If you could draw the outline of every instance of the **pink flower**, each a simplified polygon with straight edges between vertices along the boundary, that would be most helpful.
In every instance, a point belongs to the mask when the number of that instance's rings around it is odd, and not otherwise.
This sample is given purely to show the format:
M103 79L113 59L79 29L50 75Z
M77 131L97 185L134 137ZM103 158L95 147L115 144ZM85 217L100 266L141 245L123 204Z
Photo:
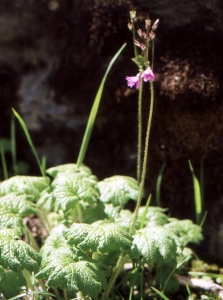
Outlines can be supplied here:
M141 75L145 83L146 82L149 80L153 81L155 80L155 76L151 68L149 67L141 74L143 75Z
M135 85L138 90L140 86L140 74L139 72L136 76L130 77L127 76L126 78L127 82L127 85L132 88L134 85Z

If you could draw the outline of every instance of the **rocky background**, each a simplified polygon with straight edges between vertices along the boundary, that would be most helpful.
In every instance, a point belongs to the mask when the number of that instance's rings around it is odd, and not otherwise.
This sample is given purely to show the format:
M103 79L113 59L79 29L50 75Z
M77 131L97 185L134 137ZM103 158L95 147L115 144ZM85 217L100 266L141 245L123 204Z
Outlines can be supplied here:
M211 242L210 252L220 254L222 246L219 242L223 236L222 214L223 204L223 80L223 2L219 0L153 0L149 1L109 0L38 0L38 6L35 0L0 0L0 138L10 139L11 106L15 108L25 120L39 154L47 156L47 167L76 161L91 106L103 75L110 60L124 42L128 43L109 75L104 92L102 101L85 162L100 179L117 174L136 176L137 104L137 92L126 87L125 76L134 75L137 70L131 60L133 56L132 36L127 27L131 4L136 8L139 19L148 15L154 21L160 17L160 22L155 42L155 65L154 70L156 77L155 88L156 102L153 123L146 189L148 194L155 191L156 180L163 163L166 162L161 194L163 207L169 207L171 215L186 218L194 218L193 189L188 162L190 158L198 178L202 164L204 169L205 208L208 212L206 231ZM29 174L39 174L38 168L21 128L17 122L16 127L18 159L26 164L29 169ZM149 102L145 87L144 108L144 128L146 126ZM9 167L11 159L9 152L7 155Z

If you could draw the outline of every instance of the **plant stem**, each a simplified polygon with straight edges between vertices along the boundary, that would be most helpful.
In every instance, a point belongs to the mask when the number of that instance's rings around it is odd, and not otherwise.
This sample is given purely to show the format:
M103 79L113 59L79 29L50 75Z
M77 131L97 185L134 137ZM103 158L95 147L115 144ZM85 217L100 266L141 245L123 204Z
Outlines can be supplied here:
M141 202L143 194L144 185L145 183L146 171L148 156L149 143L149 139L150 135L152 118L154 102L154 90L153 83L154 82L150 81L151 95L151 99L150 106L148 123L147 128L146 136L145 147L143 163L142 174L141 178L139 194L136 207L135 209L134 216L130 229L130 234L133 231L136 220L138 213L138 211L141 205Z
M141 173L142 155L142 99L143 85L143 81L141 76L140 78L140 86L138 98L138 145L137 162L137 179L139 183L140 181Z
M18 169L16 155L16 145L15 128L15 118L14 114L12 114L11 119L11 151L12 159L13 169L14 175L17 175L18 173Z
M25 230L27 235L28 240L28 244L31 245L38 253L40 250L40 249L37 243L32 235L32 234L28 228L29 227L25 226Z
M113 272L108 283L108 285L102 297L102 300L107 300L109 299L109 295L112 288L120 272L121 272L126 261L125 258L126 254L125 251L123 251L120 256L115 267Z

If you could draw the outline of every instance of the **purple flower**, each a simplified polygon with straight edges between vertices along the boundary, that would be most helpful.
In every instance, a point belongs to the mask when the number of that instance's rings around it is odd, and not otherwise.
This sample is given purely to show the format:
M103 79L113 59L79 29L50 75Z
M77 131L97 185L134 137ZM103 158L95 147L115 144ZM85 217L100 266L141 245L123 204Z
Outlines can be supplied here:
M136 88L139 89L140 85L140 74L139 72L136 76L130 77L127 76L126 78L127 82L127 85L132 88L135 84L136 86Z
M149 80L153 81L155 80L155 76L151 68L149 67L141 74L143 75L141 75L145 83L146 82Z

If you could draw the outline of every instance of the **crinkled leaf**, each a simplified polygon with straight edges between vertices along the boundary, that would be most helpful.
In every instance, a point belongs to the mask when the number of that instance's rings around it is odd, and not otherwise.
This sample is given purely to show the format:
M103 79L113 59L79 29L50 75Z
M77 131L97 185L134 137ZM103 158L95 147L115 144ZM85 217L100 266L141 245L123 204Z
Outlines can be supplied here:
M165 228L171 229L173 231L178 235L180 236L180 239L182 243L184 246L191 242L191 243L195 243L197 244L203 240L202 230L201 226L195 224L190 220L180 220L173 218L171 218L169 223L165 225Z
M65 231L65 236L70 244L78 248L84 252L91 250L94 252L105 253L122 249L129 250L132 244L132 236L129 234L127 229L115 223L105 220L103 221L98 221L91 224L92 225L74 223L69 229Z
M49 287L64 289L68 290L70 297L74 297L78 291L82 291L83 296L97 297L98 292L106 288L106 276L108 275L108 271L106 267L102 265L97 263L97 266L89 257L89 260L78 261L71 252L66 252L62 249L58 249L58 251L55 251L43 261L42 265L41 270L36 276L37 278L42 279L47 279L47 283Z
M37 201L40 196L41 191L45 189L49 184L49 178L30 176L21 176L17 175L10 178L0 183L0 195L3 196L8 194L9 193L14 192L18 194L26 194L31 201Z
M145 215L144 227L145 226L149 227L158 226L162 226L168 222L168 218L166 214L164 213L166 210L162 208L149 206L147 211ZM137 222L139 225L141 220L144 216L144 215L146 207L144 206L143 206L139 208L139 211L137 221L139 222Z
M52 184L54 188L53 194L55 203L54 202L55 207L55 211L63 210L65 212L69 211L72 207L73 209L77 203L82 200L88 204L92 204L99 199L99 191L97 186L97 182L94 176L85 177L71 174L61 174L56 177Z
M6 195L1 197L0 198L0 208L5 210L14 214L18 214L22 217L28 216L31 214L35 213L35 207L33 203L27 200L27 199L26 195L18 195L15 193L10 193Z
M139 192L139 186L137 180L131 177L125 176L114 176L103 180L99 182L98 185L101 195L100 199L104 202L111 202L114 206L118 206L119 205L124 206L127 201L131 199L133 200L137 200Z
M54 178L58 175L57 174L71 173L76 174L81 174L85 176L89 176L92 175L91 169L86 166L83 165L78 168L76 164L70 163L69 164L65 164L50 168L46 170L46 174L50 174L49 175Z
M26 288L26 281L22 273L20 272L16 272L9 270L11 271L4 272L4 273L0 275L0 291L4 296L7 299L16 296L21 293L21 288L25 286Z
M14 271L19 271L25 269L36 272L38 270L41 260L41 256L30 246L26 243L19 239L14 230L10 229L0 229L0 263L5 269L9 268Z
M0 198L0 228L20 228L22 231L23 225L23 221L22 217L28 216L29 215L35 213L35 209L33 203L29 201L26 199L26 195L18 195L15 193L10 193L6 195L1 197Z
M179 239L172 231L162 227L153 227L149 228L145 228L137 232L133 237L134 239L131 251L131 256L134 258L139 258L141 255L148 264L152 263L156 263L158 265L171 261L172 259L176 259L177 253L181 245Z
M66 248L66 247L70 248L67 243L67 240L64 238L63 233L63 232L66 228L67 227L62 224L59 225L51 230L50 234L45 241L45 242L41 249L40 253L42 257L42 258L46 258L47 256L51 255L53 251L57 250L60 248Z

